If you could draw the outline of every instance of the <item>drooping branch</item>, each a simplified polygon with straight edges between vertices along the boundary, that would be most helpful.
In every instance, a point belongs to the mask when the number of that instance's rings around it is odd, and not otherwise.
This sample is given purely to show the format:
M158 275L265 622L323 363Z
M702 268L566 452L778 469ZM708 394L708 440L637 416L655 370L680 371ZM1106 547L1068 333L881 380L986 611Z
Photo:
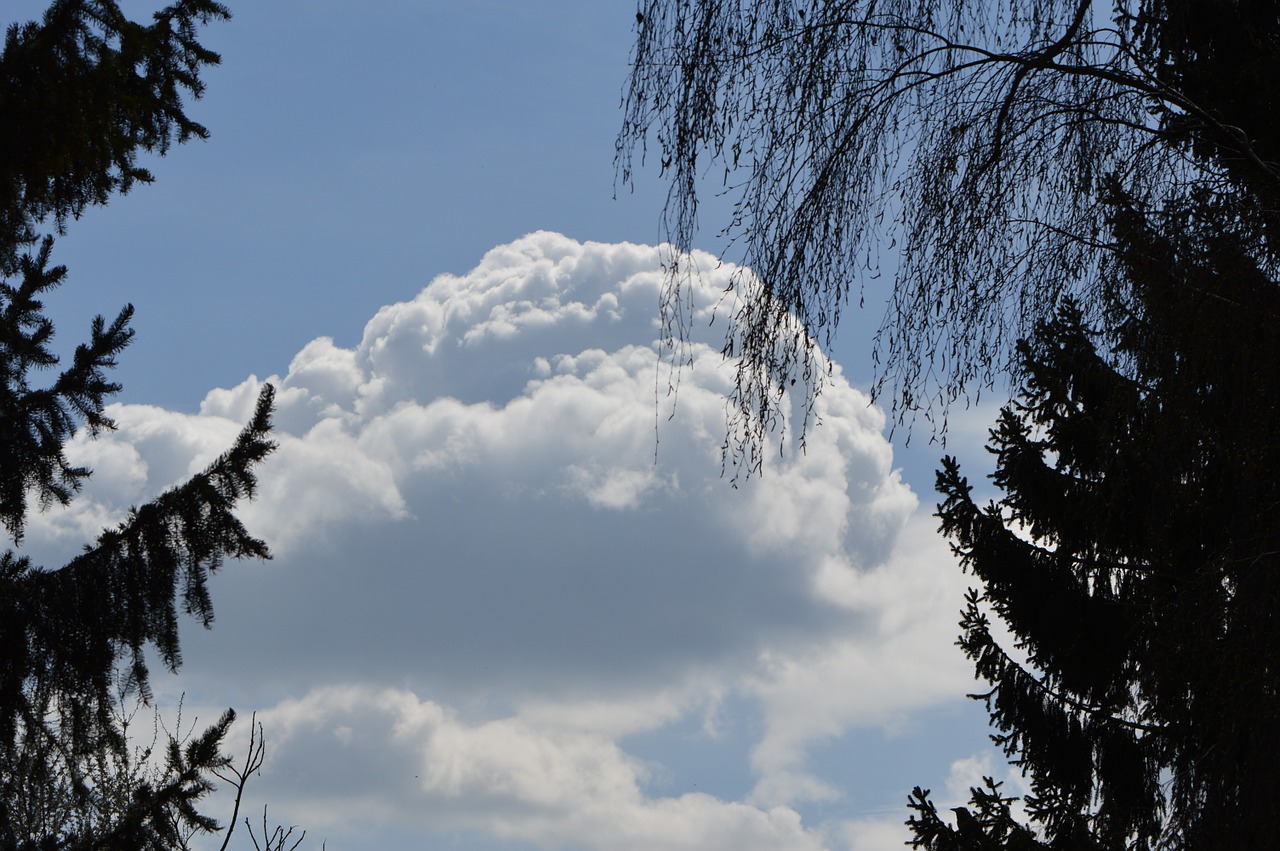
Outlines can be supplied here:
M872 344L879 374L873 391L894 409L900 423L922 416L944 434L948 405L999 381L1017 365L1012 345L1070 293L1096 316L1107 272L1117 261L1099 204L1104 178L1117 175L1140 202L1154 208L1194 187L1235 197L1261 217L1276 206L1263 196L1280 191L1276 157L1180 83L1168 62L1169 48L1152 34L1154 13L1119 0L1111 12L1084 0L1039 0L1014 6L984 2L942 7L910 0L741 4L720 0L647 0L641 6L616 162L624 186L653 142L670 183L664 228L674 249L664 301L664 334L677 341L688 336L683 253L694 244L703 179L724 172L724 193L736 203L722 231L728 257L752 268L733 283L743 298L726 335L725 352L741 359L731 406L737 417L725 449L752 472L760 467L756 445L768 428L783 421L785 398L820 393L825 372L814 348L827 346L850 296L887 304L885 319ZM1227 179L1235 161L1249 162L1258 179L1248 186ZM881 271L892 272L888 291L877 289Z

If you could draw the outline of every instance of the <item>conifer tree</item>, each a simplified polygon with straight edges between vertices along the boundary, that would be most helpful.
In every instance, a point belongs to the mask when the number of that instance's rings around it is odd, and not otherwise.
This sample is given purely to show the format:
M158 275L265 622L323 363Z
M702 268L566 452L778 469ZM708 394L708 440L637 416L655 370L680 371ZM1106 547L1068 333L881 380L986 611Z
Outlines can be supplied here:
M993 783L978 791L953 828L938 815L925 790L914 790L911 824L918 848L1240 849L1274 845L1274 793L1280 781L1280 531L1280 443L1275 439L1280 407L1280 288L1249 250L1251 231L1231 209L1197 199L1156 216L1114 191L1112 223L1125 275L1115 281L1106 333L1088 327L1078 305L1068 301L1019 348L1026 378L1017 401L1004 409L991 436L1000 501L980 508L955 459L947 458L938 478L942 529L980 586L965 601L960 645L989 687L983 694L999 744L1032 781L1025 807L1032 824L1017 825L1008 800ZM1012 644L995 639L993 617L1012 634Z
M136 160L141 152L164 154L172 143L207 135L185 112L184 98L201 96L200 72L219 58L197 41L199 27L230 13L213 0L177 0L156 13L150 25L130 21L113 0L54 0L41 21L9 26L0 58L0 274L0 524L13 543L0 554L0 849L174 848L189 831L216 828L194 805L211 787L210 773L227 765L219 746L234 716L230 711L204 733L168 745L164 766L116 789L103 780L123 777L95 770L125 755L127 744L115 707L120 688L147 696L149 650L172 670L180 664L179 619L186 614L208 627L213 617L207 578L226 558L268 558L266 544L250 535L231 510L255 491L254 467L268 454L272 390L266 389L236 443L202 472L138 508L63 566L36 565L19 550L29 512L68 503L92 471L69 461L65 445L82 428L92 435L114 428L104 406L120 388L107 375L132 337L130 305L109 322L99 317L69 363L61 366L50 345L55 329L40 300L66 279L66 268L52 264L53 235L38 236L43 228L60 232L85 209L152 177Z

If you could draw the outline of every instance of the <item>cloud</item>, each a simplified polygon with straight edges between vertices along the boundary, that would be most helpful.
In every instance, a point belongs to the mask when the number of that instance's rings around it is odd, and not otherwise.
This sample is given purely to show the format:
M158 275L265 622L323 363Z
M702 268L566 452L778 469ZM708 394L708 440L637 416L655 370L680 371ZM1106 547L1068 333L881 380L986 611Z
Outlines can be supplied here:
M892 818L851 820L843 823L840 827L839 834L849 851L882 851L904 847L911 838L911 834L904 824L905 818Z
M645 849L819 849L821 838L803 827L798 813L785 807L765 809L697 793L652 799L641 791L647 769L603 734L571 730L565 725L538 726L518 716L468 724L448 708L401 690L368 691L348 688L319 690L276 707L262 719L273 732L273 760L295 771L269 771L270 786L297 815L322 832L326 827L409 818L436 831L482 827L500 836L555 847L570 845L625 851ZM367 784L367 776L378 776L380 785Z
M834 365L804 452L775 434L763 475L731 487L721 474L726 395L734 376L709 325L734 269L705 256L691 311L696 335L674 399L658 351L662 248L582 242L538 232L489 252L466 276L439 275L413 299L380 309L352 349L319 337L296 354L285 374L208 392L198 415L116 404L120 432L70 449L97 467L93 488L71 510L43 515L31 530L32 547L51 552L195 469L229 444L265 380L278 385L278 452L260 469L261 495L241 513L277 554L272 563L227 565L214 581L215 630L185 632L185 681L201 701L263 707L283 742L272 761L298 806L318 816L351 808L416 823L481 825L498 834L556 847L820 847L824 840L801 823L793 804L840 793L806 766L809 750L862 725L883 725L965 688L950 646L960 580L894 466L882 416ZM644 766L619 747L620 738L705 712L729 692L759 705L764 723L750 753L756 788L748 802L697 794L649 797Z
M751 757L760 779L752 795L753 800L775 803L830 799L838 793L805 768L812 746L834 740L856 726L896 726L912 710L933 704L942 695L957 695L971 689L972 671L950 653L956 630L955 616L966 582L948 556L947 544L935 535L931 518L913 517L889 561L868 570L855 570L833 558L817 575L822 594L846 608L865 628L855 633L838 633L798 654L783 651L766 653L753 680L753 689L765 707L766 728Z
M881 414L835 373L806 452L772 453L765 474L731 490L721 475L724 401L733 374L709 339L695 340L673 413L656 393L667 379L656 353L656 311L662 278L659 248L581 243L543 232L491 251L468 276L440 276L412 300L380 309L351 351L317 340L297 355L280 384L280 452L262 469L262 496L243 512L248 524L272 543L278 563L242 570L218 593L220 629L212 638L207 665L234 679L242 659L254 655L277 659L279 684L294 692L342 670L371 681L506 691L518 695L652 689L693 671L753 666L762 654L809 647L815 637L865 616L837 604L818 582L834 569L852 576L884 562L916 501L894 472ZM261 382L253 380L208 394L198 419L235 422L245 418ZM695 314L705 324L732 268L709 271Z

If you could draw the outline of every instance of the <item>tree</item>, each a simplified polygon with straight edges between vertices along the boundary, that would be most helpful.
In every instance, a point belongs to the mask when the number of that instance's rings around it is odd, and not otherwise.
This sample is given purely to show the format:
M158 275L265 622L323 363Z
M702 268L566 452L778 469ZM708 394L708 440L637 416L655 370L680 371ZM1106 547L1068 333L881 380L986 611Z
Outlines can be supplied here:
M129 20L113 0L55 0L40 23L10 24L0 60L0 110L10 131L0 136L0 269L12 276L18 253L50 217L60 230L91 205L105 204L114 192L127 192L137 183L151 182L153 176L136 162L139 150L164 155L172 143L207 137L208 131L184 112L183 92L198 99L204 92L201 68L219 63L219 57L197 41L198 26L231 16L226 6L213 0L178 0L156 12L150 26Z
M238 763L219 752L233 714L227 713L213 726L197 734L195 725L184 725L181 701L174 718L167 722L159 709L153 710L151 738L138 734L138 718L145 707L136 692L120 694L114 721L124 745L71 755L49 753L59 742L27 736L15 773L4 775L1 796L10 803L9 814L16 826L10 833L32 837L35 848L88 847L164 848L168 851L193 851L202 835L220 829L219 851L226 851L237 826L249 779L260 771L265 761L266 744L261 723L251 717L247 747ZM265 805L260 827L244 816L243 820L249 840L258 851L296 851L305 840L306 830L270 824ZM212 788L214 777L231 796L230 816L224 830L189 806L199 794ZM129 814L140 806L153 810L153 816L141 820ZM174 805L174 798L182 798L187 806Z
M1277 697L1276 460L1280 174L1279 10L1262 0L1029 0L1021 2L647 0L636 15L638 36L617 160L624 184L652 136L672 177L666 222L675 249L664 307L672 348L681 340L685 250L696 227L699 181L714 163L736 205L726 231L755 271L737 282L745 298L725 348L741 356L732 449L758 468L760 438L798 376L813 399L822 381L815 344L827 341L864 269L878 272L880 252L901 247L878 340L879 384L900 415L937 415L956 399L1009 373L1020 390L991 435L1001 501L979 509L953 458L939 475L942 528L982 587L965 603L961 643L983 680L997 740L1032 779L1024 825L1017 804L992 780L947 824L922 788L910 797L915 845L933 849L1270 847L1277 775ZM994 619L1013 633L1011 644L996 639Z
M234 715L228 714L198 736L191 730L170 733L156 710L152 739L145 744L130 741L139 731L133 722L142 706L136 694L122 695L111 733L117 742L74 752L60 736L24 734L9 751L0 792L5 802L4 848L112 848L185 849L194 835L214 829L217 825L194 809L194 802L212 788L210 775L222 772L227 761L219 747Z
M880 373L875 389L902 418L922 414L944 432L947 404L990 385L1018 365L1014 346L1068 294L1092 320L1101 318L1106 288L1122 264L1106 232L1104 182L1116 179L1143 209L1157 212L1194 192L1208 194L1248 223L1261 260L1276 262L1276 210L1280 208L1280 90L1274 60L1280 41L1275 5L1261 0L1037 0L940 4L923 0L643 0L637 13L632 75L624 96L626 118L617 143L617 168L624 185L652 141L670 184L664 225L674 248L663 309L669 346L678 354L685 333L686 260L698 222L699 181L720 178L735 208L723 231L749 268L734 284L744 299L725 342L726 354L740 355L730 446L734 460L758 469L761 438L797 378L812 401L824 378L815 345L828 342L851 295L864 299L883 262L894 278L874 351Z
M136 509L65 566L47 570L11 548L0 555L0 848L169 848L182 830L216 828L194 805L210 789L211 774L229 764L218 748L234 716L230 711L204 733L169 742L164 767L153 774L94 770L123 759L129 746L115 704L118 689L148 696L148 650L172 670L181 662L178 623L180 611L208 626L213 618L207 578L227 558L269 558L265 543L251 536L231 511L255 490L254 467L274 449L269 438L272 392L268 387L235 444L201 473ZM91 472L67 459L65 446L81 426L94 435L115 426L105 412L106 401L120 389L107 375L131 337L129 305L109 323L100 316L69 364L41 386L37 374L59 366L50 344L55 329L39 299L66 279L66 268L52 265L53 235L37 235L47 225L60 232L87 208L152 177L136 163L139 152L165 153L171 143L207 135L185 112L183 96L201 96L200 72L219 58L196 40L199 27L230 13L213 0L174 0L145 25L129 20L112 0L55 0L40 22L9 26L0 60L0 111L7 131L0 135L0 524L18 547L31 509L67 504ZM52 791L62 797L52 802L39 797ZM125 779L119 789L102 778Z
M1276 615L1280 597L1280 448L1274 438L1280 407L1280 288L1241 239L1234 210L1197 202L1159 229L1126 196L1109 198L1124 276L1114 281L1105 331L1093 330L1070 300L1018 347L1026 381L991 433L999 502L979 508L955 460L947 457L938 478L941 523L963 564L982 584L965 601L960 645L990 689L982 695L998 733L994 738L1032 780L1026 807L1045 844L1028 844L1031 831L999 832L1010 819L1008 802L991 789L974 791L979 831L968 845L938 818L923 789L913 793L915 842L928 849L971 848L1229 849L1270 846L1274 836L1274 791L1280 783L1280 623ZM993 614L1013 637L1003 644L992 635Z

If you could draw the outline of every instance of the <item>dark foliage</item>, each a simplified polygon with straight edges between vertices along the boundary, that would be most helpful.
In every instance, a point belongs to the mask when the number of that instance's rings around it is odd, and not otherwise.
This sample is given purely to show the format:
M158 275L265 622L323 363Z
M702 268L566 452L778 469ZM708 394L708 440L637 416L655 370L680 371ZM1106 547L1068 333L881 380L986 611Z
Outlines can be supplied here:
M1049 0L943 3L916 0L643 0L617 163L624 184L651 142L670 181L666 227L678 251L693 244L701 180L721 177L736 206L724 232L753 271L735 283L743 299L725 350L741 357L728 452L749 471L759 468L762 433L778 420L794 377L818 393L825 364L814 346L827 342L848 299L879 273L883 251L894 278L876 347L880 384L899 416L944 414L949 403L1010 373L1021 390L991 434L1001 501L982 509L951 458L939 476L943 529L982 586L965 604L961 645L991 688L984 695L1001 745L1031 777L1032 796L1015 803L991 783L948 823L919 788L910 799L916 843L927 848L1269 848L1275 788L1280 787L1277 587L1280 370L1280 5L1264 0ZM692 270L675 254L664 304L669 342L676 353L686 333L683 284ZM994 621L1013 633L1012 645L1000 643ZM1036 830L1016 823L1022 807Z
M8 806L0 847L30 851L63 851L67 849L102 849L112 851L187 851L192 836L220 829L217 823L197 810L198 800L212 790L211 775L226 769L230 761L221 752L221 744L236 716L229 709L215 724L183 741L170 735L161 750L155 745L130 754L129 744L112 742L74 760L59 752L62 742L49 736L25 740L18 762L10 763L0 787Z
M902 418L921 413L943 429L947 405L1017 369L1015 345L1067 295L1074 295L1087 317L1101 319L1106 288L1123 264L1106 235L1104 181L1116 178L1144 209L1158 210L1196 192L1213 196L1250 227L1258 258L1271 269L1278 256L1273 234L1280 190L1280 74L1280 12L1268 0L1043 0L940 3L923 0L642 0L618 153L618 172L624 184L651 143L670 184L665 227L680 251L693 244L701 181L719 182L736 207L723 229L735 253L755 271L735 283L744 300L727 338L726 351L741 356L729 448L733 460L758 468L763 430L776 421L794 378L815 394L825 371L814 346L828 341L850 296L887 297L887 312L875 343L880 393ZM687 332L683 285L690 270L677 253L672 259L664 309L668 342L676 353ZM888 293L867 286L883 263L895 279Z
M60 229L89 206L103 204L116 192L126 192L137 182L150 182L151 173L136 164L139 150L164 154L172 143L208 136L205 128L185 115L183 93L198 97L204 92L200 71L220 58L197 41L198 25L231 16L225 6L212 0L178 0L155 14L149 26L128 19L114 0L55 0L40 22L9 25L0 59L0 109L5 129L0 132L0 270L10 275L20 247L30 242L49 216Z
M814 346L827 342L848 300L886 265L895 275L876 345L880 392L902 416L944 414L950 403L1011 373L1021 390L991 433L1000 502L979 508L952 458L939 475L943 529L981 585L965 604L961 645L983 680L997 741L1031 778L1032 795L1017 803L990 782L947 821L920 788L909 799L916 845L932 849L1041 848L1256 848L1273 846L1274 790L1280 786L1278 566L1280 351L1280 6L1267 0L1045 0L938 3L921 0L643 0L617 163L624 184L651 142L670 181L666 227L678 251L693 244L701 180L720 177L736 207L723 230L754 272L735 283L744 298L725 348L742 357L728 452L756 470L764 430L777 420L793 377L818 393L824 364ZM669 342L676 352L686 333L683 283L692 270L675 254L664 304Z
M143 651L154 647L170 669L179 665L178 618L181 611L209 626L213 616L206 578L226 558L269 557L265 544L249 535L231 511L237 501L252 495L254 482L251 470L274 446L267 438L272 398L268 390L259 400L257 412L234 446L199 475L132 512L117 528L104 531L93 545L67 565L55 570L43 570L11 551L0 555L0 738L10 741L21 727L55 702L61 731L73 741L92 739L110 707L117 663L127 658L131 683L145 690L148 675Z
M1005 409L991 434L1000 502L979 508L954 459L946 458L938 479L942 527L965 566L983 585L965 602L960 645L990 689L983 694L999 743L1031 779L1033 792L1025 804L1049 848L1266 848L1274 839L1274 790L1280 787L1280 560L1280 441L1280 287L1241 243L1232 211L1199 203L1156 225L1126 197L1115 195L1111 222L1126 275L1115 281L1105 336L1089 328L1079 308L1069 301L1018 348L1026 378L1016 403ZM913 801L916 842L925 848L1020 847L984 824L983 836L997 844L954 845L956 831L935 823L924 792ZM1004 645L991 634L992 615L1012 633L1014 646Z
M272 392L268 386L236 444L199 474L134 510L65 566L40 567L13 547L0 554L0 849L168 849L180 846L191 833L218 827L194 807L228 763L219 748L234 716L230 711L202 734L168 738L162 762L145 768L132 764L119 706L121 692L148 695L147 652L156 651L164 665L175 670L181 661L178 621L183 613L208 627L213 617L207 580L226 558L269 557L265 544L251 536L231 511L255 491L254 467L274 448L269 438ZM40 300L67 277L65 267L51 265L53 238L36 235L45 226L60 231L85 209L152 178L137 162L139 152L164 153L172 143L207 135L184 111L183 95L198 97L203 89L199 71L219 59L197 41L198 26L229 15L223 5L207 0L178 0L156 13L148 26L129 20L111 0L55 0L41 22L9 26L0 60L0 376L0 523L18 548L30 510L68 504L91 471L68 461L65 445L82 427L92 435L114 428L104 406L120 388L107 375L132 337L130 305L109 322L99 316L69 365L61 368L50 346L55 329Z
M133 332L127 327L133 307L126 307L108 327L100 316L93 324L90 342L77 347L71 368L63 371L48 388L33 388L29 381L32 370L48 370L59 361L49 348L54 331L52 322L43 315L39 295L63 282L66 267L48 267L53 240L46 237L36 255L21 255L16 262L21 279L17 286L0 282L0 336L4 356L0 360L0 425L5 439L0 444L0 523L20 543L30 495L35 496L41 508L67 503L89 473L87 469L69 466L63 452L64 443L82 421L94 435L113 424L102 413L106 398L120 388L107 380L105 370L115 365L114 357L128 344Z

